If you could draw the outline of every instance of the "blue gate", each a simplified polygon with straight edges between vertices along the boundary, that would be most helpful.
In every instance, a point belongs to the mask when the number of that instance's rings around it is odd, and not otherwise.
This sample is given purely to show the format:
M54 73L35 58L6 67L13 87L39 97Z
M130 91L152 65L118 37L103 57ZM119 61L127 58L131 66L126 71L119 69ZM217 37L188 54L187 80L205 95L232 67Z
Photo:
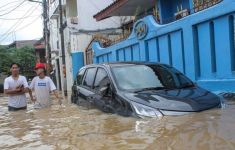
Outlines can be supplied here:
M224 0L224 1L212 7L197 13L193 14L182 19L168 24L162 25L157 24L153 16L148 16L136 22L132 32L128 39L119 43L109 46L111 47L103 48L98 42L94 42L92 47L94 51L94 62L99 63L121 61L140 61L159 62L171 65L173 66L185 74L204 88L215 91L235 91L235 10L235 0Z

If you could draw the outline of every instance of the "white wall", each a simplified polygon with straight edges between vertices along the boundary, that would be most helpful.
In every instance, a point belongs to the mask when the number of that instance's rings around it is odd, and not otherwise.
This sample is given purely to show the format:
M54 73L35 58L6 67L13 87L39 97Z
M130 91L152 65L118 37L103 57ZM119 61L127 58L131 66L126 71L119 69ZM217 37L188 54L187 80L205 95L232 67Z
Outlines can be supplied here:
M66 13L67 17L77 17L77 13L78 15L77 10L77 0L67 0L67 1L66 5L67 3L66 8Z
M72 60L71 53L74 52L84 52L90 42L92 38L90 35L82 34L77 35L71 34L71 33L67 27L64 31L65 39L65 46L66 64L66 70L67 86L67 90L69 95L71 93L71 89L73 82L73 75Z
M80 33L77 31L82 30L88 31L91 30L96 30L121 27L120 26L120 21L119 17L114 17L106 19L102 21L97 22L93 17L94 15L112 3L113 3L113 0L102 0L77 0L77 12L78 24L76 25L70 23L69 21L69 17L77 17L73 14L76 14L74 10L70 10L70 9L74 9L74 4L75 4L74 0L67 0L67 4L66 8L67 18L68 22L67 23L68 26L65 31L65 40L66 56L66 60L67 82L67 89L68 93L70 93L72 84L73 84L73 73L71 53L74 52L84 52L92 39L92 34ZM76 28L76 30L71 30L71 28Z
M78 34L74 34L72 35L71 36L71 50L72 50L71 52L83 51L81 52L85 51L85 50L92 39L92 36L90 35L85 34L81 34L77 35Z
M119 17L114 17L106 19L102 21L97 22L93 17L94 15L102 10L106 7L113 3L113 0L77 0L78 16L79 20L78 21L78 27L79 29L88 30L92 30L109 28L116 27L120 27L120 22Z
M92 39L92 34L78 33L79 30L95 30L120 27L120 18L118 17L114 17L106 19L102 21L97 22L93 17L94 15L109 5L114 1L112 0L67 0L66 4L67 23L68 27L64 30L65 44L66 72L66 76L67 82L66 82L68 94L70 94L72 85L73 83L73 73L71 53L80 51L84 52L88 45ZM53 19L50 20L51 23L50 27L51 37L50 42L52 50L54 50L58 49L57 46L57 40L60 40L59 28L58 25L57 20ZM70 23L69 21L69 17L77 17L78 19L78 24L76 25ZM59 55L53 55L53 57L60 58L60 63L62 63L61 58L61 49ZM61 69L61 77L63 81L62 65L63 64L60 65ZM77 6L77 10L74 10L74 5L76 4ZM71 30L72 27L76 28L76 30ZM60 44L59 42L59 46L60 48ZM76 31L76 33L73 32Z
M50 42L51 50L53 51L58 50L57 43L57 42L59 39L59 33L57 24L57 20L55 19L51 20L50 20L49 24L50 36Z

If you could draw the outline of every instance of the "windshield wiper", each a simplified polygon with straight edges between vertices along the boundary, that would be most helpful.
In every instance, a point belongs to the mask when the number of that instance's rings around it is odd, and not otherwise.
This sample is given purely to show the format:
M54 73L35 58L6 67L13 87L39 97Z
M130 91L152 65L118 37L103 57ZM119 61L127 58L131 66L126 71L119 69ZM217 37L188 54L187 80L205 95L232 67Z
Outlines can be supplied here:
M133 92L137 93L145 91L156 90L161 90L168 89L170 88L162 87L151 87L149 88L143 88L135 91Z

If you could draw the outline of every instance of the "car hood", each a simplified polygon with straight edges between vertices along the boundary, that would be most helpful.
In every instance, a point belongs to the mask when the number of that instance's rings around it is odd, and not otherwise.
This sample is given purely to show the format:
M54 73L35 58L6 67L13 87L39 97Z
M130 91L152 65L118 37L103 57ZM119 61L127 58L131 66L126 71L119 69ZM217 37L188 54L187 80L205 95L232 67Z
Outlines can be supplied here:
M191 87L193 88L189 88L170 90L157 90L147 91L136 93L130 93L124 92L123 95L126 99L152 107L157 109L171 111L193 112L196 112L205 110L216 107L220 105L220 98L216 95L210 92L199 87Z

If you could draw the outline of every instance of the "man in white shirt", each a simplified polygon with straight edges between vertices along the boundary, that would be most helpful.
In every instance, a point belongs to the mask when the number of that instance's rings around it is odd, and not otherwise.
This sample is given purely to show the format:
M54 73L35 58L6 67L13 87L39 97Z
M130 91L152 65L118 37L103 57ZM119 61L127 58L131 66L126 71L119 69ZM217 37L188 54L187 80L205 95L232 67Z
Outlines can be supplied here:
M40 63L36 65L35 69L38 76L34 77L30 85L30 89L35 91L36 99L33 98L31 90L30 92L31 100L35 103L34 107L37 108L42 108L51 106L50 93L51 92L53 92L55 96L59 99L59 103L61 104L61 99L60 101L59 96L58 94L55 86L53 82L50 77L46 76L46 72L45 65Z
M11 111L23 110L27 109L27 101L25 93L28 92L28 84L26 78L26 77L19 75L20 65L16 63L12 63L10 67L11 75L4 80L4 93L8 95L9 97L8 106L8 110Z

